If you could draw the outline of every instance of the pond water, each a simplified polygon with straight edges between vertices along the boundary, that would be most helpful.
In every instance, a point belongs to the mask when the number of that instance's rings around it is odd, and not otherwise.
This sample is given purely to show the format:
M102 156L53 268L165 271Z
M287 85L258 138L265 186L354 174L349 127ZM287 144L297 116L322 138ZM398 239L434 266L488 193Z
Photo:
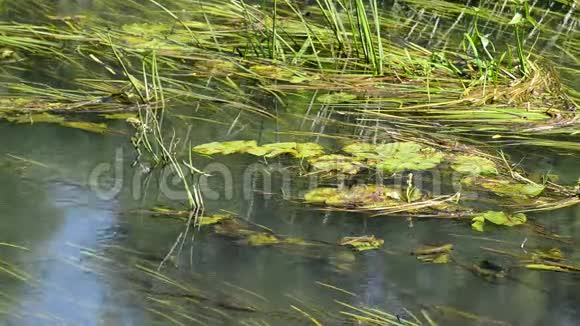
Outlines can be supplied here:
M301 309L334 326L342 323L340 311L354 311L337 303L376 308L410 320L423 309L443 325L493 324L536 325L577 325L580 321L580 274L543 272L514 267L511 259L482 249L482 247L519 253L528 248L560 247L570 261L580 261L580 248L572 241L580 238L580 206L528 214L528 219L571 241L559 241L542 237L528 228L491 228L484 233L474 232L466 221L390 217L365 217L362 213L321 211L284 197L282 174L273 175L270 189L262 187L262 178L253 177L247 168L264 162L249 156L195 157L194 166L207 171L221 172L232 178L209 178L204 187L206 213L229 212L254 225L265 226L278 234L335 244L343 237L371 234L384 240L385 251L354 252L338 246L327 245L295 249L275 246L251 247L205 230L191 230L179 255L165 259L185 229L183 221L153 214L147 211L158 206L187 209L181 187L172 176L156 171L147 175L146 166L134 165L136 154L129 141L133 130L120 121L112 127L115 131L104 135L48 124L16 125L0 120L0 302L0 325L239 325L312 325ZM311 131L310 124L291 114L280 113L278 121L260 117L247 118L229 133L230 122L238 113L208 112L201 109L198 116L208 120L174 120L175 125L183 127L178 136L195 144L234 139L258 139L262 141L291 141L297 137L273 131ZM508 147L504 150L527 169L558 175L561 184L574 185L580 176L579 151L561 153L541 147ZM452 264L425 264L408 253L417 247L453 243L456 262ZM509 277L485 279L469 268L485 259L509 269ZM302 179L289 184L293 199L308 188L308 180ZM62 87L62 80L51 80L52 76L23 76ZM82 13L99 1L78 1L74 7ZM568 86L577 87L578 75L563 71ZM72 14L68 1L60 1L58 14ZM337 148L340 142L322 137L319 141L328 148ZM563 67L576 67L570 58L561 57ZM270 160L269 164L288 164L285 158ZM188 107L173 107L176 112L187 111ZM186 150L187 141L181 141L179 150ZM488 207L485 198L474 204ZM557 49L546 49L557 58ZM335 130L352 134L352 130ZM271 189L273 196L264 195Z

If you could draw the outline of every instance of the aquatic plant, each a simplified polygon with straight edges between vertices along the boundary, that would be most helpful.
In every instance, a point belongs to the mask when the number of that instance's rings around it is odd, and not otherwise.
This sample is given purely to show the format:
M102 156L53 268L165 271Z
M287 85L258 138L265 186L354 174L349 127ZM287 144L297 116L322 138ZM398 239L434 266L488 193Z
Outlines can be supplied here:
M483 232L485 223L489 222L496 225L505 226L515 226L524 224L527 220L526 215L522 213L513 214L513 215L502 212L494 211L489 211L479 215L473 217L472 222L472 228L478 231Z
M348 237L343 237L340 241L340 246L348 246L352 248L357 251L364 251L378 249L384 244L384 240L375 238L375 236L371 235L372 236Z

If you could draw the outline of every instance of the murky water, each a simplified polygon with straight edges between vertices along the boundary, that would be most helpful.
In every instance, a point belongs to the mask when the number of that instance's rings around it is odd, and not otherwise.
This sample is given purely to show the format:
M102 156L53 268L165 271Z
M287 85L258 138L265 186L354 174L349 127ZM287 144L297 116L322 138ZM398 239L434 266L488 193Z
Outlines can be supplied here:
M412 319L408 311L419 313L422 309L440 307L447 315L434 315L446 324L490 324L492 319L518 325L577 325L580 320L580 278L578 274L540 272L514 268L505 279L486 280L470 271L468 267L486 259L503 266L511 266L511 260L485 251L482 247L518 253L523 242L529 247L561 247L570 261L580 261L580 251L577 245L543 238L527 229L491 229L483 234L472 232L466 222L394 217L364 218L358 214L312 210L299 203L284 199L280 188L283 178L273 177L272 196L264 196L260 179L249 177L248 167L258 162L248 157L196 158L197 167L231 174L231 185L220 178L211 178L206 187L206 212L229 211L254 224L266 226L279 234L334 243L344 236L371 234L383 239L389 252L370 252L359 254L333 246L298 249L245 246L202 229L194 232L195 239L186 243L179 257L164 262L159 275L155 272L186 227L183 222L165 217L154 217L142 211L160 205L185 208L183 195L171 176L158 173L146 174L141 166L131 166L136 156L128 140L131 130L121 123L116 126L117 133L99 135L52 125L18 126L0 122L0 320L5 325L85 325L238 324L264 320L273 325L309 325L308 319L290 309L291 305L309 310L320 309L336 326L341 308L335 301L373 307ZM580 175L578 151L563 156L544 149L507 148L528 168L557 174L563 184L574 184ZM278 127L272 121L256 119L228 137L223 135L228 126L199 121L181 136L195 144L228 139L293 139L289 136L277 136L271 131ZM553 212L528 214L531 220L564 237L580 239L580 206L574 206ZM440 265L422 264L407 252L423 245L453 243L458 257L456 264ZM291 184L291 193L297 194L307 188L307 180ZM295 130L302 121L284 116L287 130ZM479 322L450 310L468 312L488 320ZM322 284L334 285L352 293L338 291ZM327 147L337 146L333 141L321 139Z

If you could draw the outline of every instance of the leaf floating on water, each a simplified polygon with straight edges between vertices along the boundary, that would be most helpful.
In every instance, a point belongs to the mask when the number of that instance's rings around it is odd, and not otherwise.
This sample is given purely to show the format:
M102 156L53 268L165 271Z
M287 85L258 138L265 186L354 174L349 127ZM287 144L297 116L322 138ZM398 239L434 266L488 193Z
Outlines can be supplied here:
M447 253L438 253L440 254L426 255L421 255L417 256L417 259L423 262L425 262L437 264L445 264L450 262L450 255Z
M330 155L325 155L310 159L309 162L315 171L324 172L335 172L342 173L350 175L354 175L356 174L365 167L363 163L357 160L353 157L335 154Z
M285 154L289 154L297 158L307 158L320 155L324 153L324 149L320 144L313 143L280 142L282 143L275 143L267 144L254 148L248 150L247 153L257 156L263 156L267 158L271 158L279 156Z
M288 154L297 155L296 148L298 143L292 142L287 142L283 143L278 143L266 144L254 149L247 152L257 156L263 156L269 158L275 157L284 154Z
M424 170L436 167L444 159L444 154L432 148L428 147L412 142L398 142L381 145L377 147L376 151L379 155L377 165L378 168L388 172L402 172L408 170Z
M345 237L340 240L340 245L345 246L349 246L358 251L362 251L378 249L384 244L384 240L375 238L374 234L370 236L352 237Z
M482 216L477 216L472 219L472 223L471 225L473 229L477 231L482 232L484 231L485 218Z
M195 146L192 150L201 154L207 155L211 155L218 154L227 155L237 153L242 153L247 152L258 147L256 141L231 141L227 142L214 142Z
M482 215L486 220L498 225L512 226L524 224L527 220L526 216L522 212L514 215L509 215L502 212L489 211Z
M477 216L472 219L472 228L478 231L483 232L484 226L486 221L490 222L497 225L506 226L515 226L524 224L527 220L525 214L521 213L510 215L500 211L489 211Z
M300 158L306 158L318 156L324 154L324 148L320 145L316 143L297 143L296 149L296 153L294 155L295 157Z
M80 121L69 121L65 122L62 122L61 125L66 127L78 129L90 132L97 133L101 134L106 132L108 129L107 125L103 123L82 122Z
M210 155L218 154L227 155L237 153L245 153L257 156L262 156L268 158L273 158L285 154L289 154L298 158L306 158L320 155L324 153L324 149L321 145L314 143L306 143L286 142L266 144L261 146L257 145L256 141L230 141L228 142L214 142L195 146L192 150L201 154Z
M499 173L494 162L486 158L481 157L472 155L461 155L453 158L453 161L451 165L451 168L456 171L461 173L475 175L495 175Z
M532 183L518 183L508 180L501 180L478 177L467 177L462 180L462 183L469 185L473 185L480 186L494 193L499 196L510 197L518 199L527 199L539 196L545 188L543 185Z
M368 159L370 158L377 159L377 154L375 150L377 146L373 144L367 143L353 143L343 147L341 150L352 155L358 158Z
M371 185L357 185L349 189L325 188L317 188L310 191L304 196L306 202L316 204L325 204L329 206L340 207L377 208L375 207L389 207L398 205L402 203L402 195L400 191L383 186Z
M426 262L438 264L444 264L450 262L450 254L453 249L453 244L446 244L441 246L430 246L417 249L412 252L412 254L417 256L417 259Z
M324 104L337 104L341 103L348 102L355 100L357 97L356 95L343 92L337 92L335 93L331 93L322 95L317 98L317 101Z
M208 216L204 216L199 218L198 226L204 226L213 225L221 222L225 220L228 220L232 218L231 215L227 214L214 214L216 215Z
M417 249L412 252L413 255L429 255L443 253L450 253L453 249L453 245L451 244L444 244L446 245L436 246L430 246L422 247Z
M279 245L302 246L308 246L313 244L300 238L294 237L283 238L269 233L262 232L258 232L247 230L242 229L241 235L245 237L239 242L252 246L260 246Z
M105 114L101 114L101 116L107 119L112 120L123 120L127 121L129 119L138 119L138 115L136 113L132 113L131 112L127 113L117 113Z
M571 271L567 269L559 266L544 264L526 264L525 267L529 269L536 270L550 271L565 272L569 272Z
M258 156L263 156L269 158L276 157L285 154L289 154L295 157L300 158L306 158L323 154L324 150L322 146L318 144L312 143L280 142L282 143L277 143L267 144L248 150L247 153Z
M256 231L247 227L253 227L252 226L231 217L231 215L225 214L218 214L208 217L203 217L201 220L201 225L214 225L213 229L215 233L226 237L235 239L237 243L245 245L258 247L263 246L283 245L290 246L307 246L314 245L314 243L308 242L300 238L294 237L285 237L279 236L271 232Z
M537 184L512 184L504 183L499 186L494 187L492 186L488 187L497 194L501 194L514 197L535 197L541 194L545 188L544 186Z

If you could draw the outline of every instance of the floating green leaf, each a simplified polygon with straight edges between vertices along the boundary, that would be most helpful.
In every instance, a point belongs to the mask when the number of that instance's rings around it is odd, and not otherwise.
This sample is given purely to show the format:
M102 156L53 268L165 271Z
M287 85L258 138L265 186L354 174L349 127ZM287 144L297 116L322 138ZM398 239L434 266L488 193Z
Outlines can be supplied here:
M480 232L483 232L484 230L485 218L482 216L477 216L472 219L472 225L471 223L472 228Z
M506 182L502 182L502 183L490 185L491 184L484 184L484 186L499 195L504 195L514 197L535 197L541 194L545 188L543 185L535 184L514 184Z
M526 264L525 267L529 269L538 270L550 271L565 272L569 272L571 271L567 269L559 266L544 264Z
M103 123L81 122L83 121L66 121L66 122L59 123L63 126L82 130L95 133L101 133L99 134L105 133L108 129L107 125Z
M298 158L306 158L320 155L324 153L324 149L321 145L314 143L307 143L285 142L266 144L259 147L255 141L231 141L227 142L214 142L195 146L192 150L199 153L207 155L220 154L227 155L237 153L245 153L257 156L261 156L269 158L276 157L285 154L289 154Z
M444 244L446 245L436 246L427 246L416 249L411 253L414 255L429 255L441 253L450 253L453 249L453 245L451 244Z
M444 154L432 148L428 147L412 142L397 142L383 145L377 147L376 151L379 155L377 165L378 168L388 172L401 172L407 170L424 170L432 168L438 165L444 159Z
M426 262L438 264L444 264L450 262L450 254L453 249L453 244L446 244L441 246L429 246L420 248L413 251L412 254L417 256L417 259Z
M352 155L358 158L362 158L366 159L371 158L377 158L377 154L375 150L376 149L376 145L368 143L353 143L348 145L347 145L342 148L343 151Z
M220 154L227 155L237 153L242 153L247 152L258 147L256 141L230 141L228 142L214 142L195 146L192 150L201 154L209 155Z
M437 264L444 264L449 263L450 259L450 255L447 253L441 253L439 254L427 255L423 255L417 256L417 259L423 262L425 262Z
M497 195L501 196L524 199L527 199L535 197L541 194L545 188L543 185L532 183L518 183L508 180L501 180L478 177L467 177L462 180L462 183L475 186L479 186L491 191Z
M486 220L498 225L512 226L524 224L527 220L525 215L523 213L519 213L514 215L509 215L503 212L489 211L482 215Z
M285 154L289 154L295 157L300 158L307 158L320 155L324 153L324 149L320 144L312 143L280 142L282 143L276 143L266 144L258 147L252 148L247 150L247 153L257 156L263 156L269 158L279 156Z
M259 156L264 156L270 158L285 154L297 155L297 142L282 142L278 143L267 144L263 145L256 149L248 153ZM264 153L265 154L256 155L260 153Z
M487 221L497 225L508 226L510 227L524 224L527 220L526 216L522 213L518 213L513 215L509 215L503 212L499 211L488 211L480 215L476 216L472 219L472 227L476 230L482 232L486 220Z
M345 246L349 246L358 251L362 251L378 249L384 244L384 240L375 238L374 234L370 236L352 237L345 237L340 240L340 245Z
M112 120L124 120L126 121L127 119L138 118L138 116L136 113L132 112L127 112L129 113L120 113L102 114L101 116L107 119Z
M335 172L353 175L357 174L360 170L364 168L364 164L353 157L335 154L330 155L325 155L315 158L309 160L310 164L315 171L324 172Z
M200 218L199 219L199 224L200 226L204 226L213 225L222 222L222 221L231 219L231 215L227 214L214 214L216 215L208 216L204 216Z
M451 166L452 169L458 172L466 174L477 175L485 175L498 174L496 166L494 162L486 158L481 157L472 155L461 155L454 157Z
M399 205L403 197L400 190L393 189L388 187L377 185L357 185L350 188L336 189L338 188L317 188L310 191L304 196L306 202L310 203L325 204L330 206L341 207L375 208L380 207L389 207Z
M295 157L300 158L306 158L318 156L324 154L324 148L320 145L316 143L297 143L296 149L296 153L294 155Z

